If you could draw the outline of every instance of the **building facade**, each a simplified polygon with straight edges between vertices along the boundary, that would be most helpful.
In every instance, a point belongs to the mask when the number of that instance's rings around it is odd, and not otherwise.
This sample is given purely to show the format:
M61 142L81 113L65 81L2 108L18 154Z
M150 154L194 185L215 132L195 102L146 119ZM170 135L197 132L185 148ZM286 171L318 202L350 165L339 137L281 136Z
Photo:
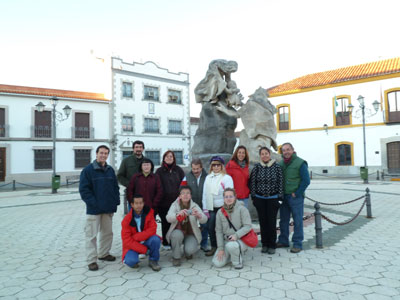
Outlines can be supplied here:
M285 142L291 142L301 157L307 160L311 170L318 174L327 175L344 174L358 174L360 167L364 166L364 151L362 110L358 100L360 94L364 97L365 127L366 142L365 147L367 165L370 173L381 171L400 174L400 58L394 58L375 62L307 75L276 86L269 89L270 100L277 108L276 122L278 131L277 141L279 145ZM379 104L376 112L373 106L375 99ZM352 112L349 111L349 104L354 106Z
M185 166L189 164L189 154L191 146L190 135L189 79L189 75L185 73L173 73L166 69L160 68L154 62L138 63L127 63L118 58L112 58L112 107L110 111L111 125L113 136L113 164L118 167L124 157L132 154L132 144L136 139L145 142L145 156L151 158L156 166L160 166L163 153L168 150L174 151L178 165Z
M52 109L51 98L58 98L56 110L62 114L56 113L57 118L66 118L62 108L68 105L72 109L69 117L61 122L57 121L56 130L56 173L61 176L61 181L65 182L66 176L79 174L80 170L95 159L95 150L100 144L110 145L109 114L109 108L111 101L100 94L60 90L7 85L0 85L0 182L16 181L24 184L50 183L53 169L53 162L52 158L54 129L52 125ZM36 106L41 101L45 106L43 113L36 110Z

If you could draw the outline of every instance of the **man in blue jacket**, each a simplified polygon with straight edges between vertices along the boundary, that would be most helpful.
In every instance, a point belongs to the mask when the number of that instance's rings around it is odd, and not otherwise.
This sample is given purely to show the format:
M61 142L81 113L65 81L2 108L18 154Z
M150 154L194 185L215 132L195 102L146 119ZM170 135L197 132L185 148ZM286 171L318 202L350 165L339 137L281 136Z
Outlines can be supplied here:
M87 209L86 211L87 215L85 228L86 246L87 261L89 270L94 271L98 270L97 258L104 261L115 261L116 258L109 253L112 245L113 234L112 229L112 220L113 214L117 211L117 207L120 203L120 199L118 182L113 168L106 163L110 150L107 146L101 145L96 150L96 159L82 170L80 177L79 191L82 199L86 204ZM99 241L99 246L97 251L97 236L100 232Z

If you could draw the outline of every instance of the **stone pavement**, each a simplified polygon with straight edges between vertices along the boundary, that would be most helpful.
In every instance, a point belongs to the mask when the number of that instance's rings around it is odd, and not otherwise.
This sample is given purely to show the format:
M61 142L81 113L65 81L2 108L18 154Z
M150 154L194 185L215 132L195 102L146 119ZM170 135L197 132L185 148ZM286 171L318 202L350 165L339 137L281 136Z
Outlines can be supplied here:
M139 269L131 269L121 263L120 222L122 218L122 205L114 218L114 239L112 253L118 257L116 262L99 262L100 271L92 272L87 270L84 251L84 233L85 205L80 199L76 188L61 189L57 195L52 195L49 190L30 190L0 193L0 229L2 233L0 244L0 299L7 299L186 299L373 299L400 299L400 217L400 182L371 182L368 186L371 191L373 219L367 219L365 209L355 221L345 226L337 226L323 221L323 249L315 249L313 218L309 220L305 229L304 251L298 254L292 254L286 249L278 249L275 255L261 254L260 247L247 251L244 258L244 269L236 270L229 266L219 269L211 266L211 259L204 256L200 250L191 261L184 261L181 267L172 267L170 251L162 251L160 263L162 270L154 273L147 265L147 259L143 260ZM354 199L364 194L366 186L356 181L343 181L313 180L307 192L308 197L324 202L338 203ZM335 221L342 222L351 218L361 206L362 200L347 205L339 206L322 206L322 212ZM306 212L313 212L312 202L306 199Z

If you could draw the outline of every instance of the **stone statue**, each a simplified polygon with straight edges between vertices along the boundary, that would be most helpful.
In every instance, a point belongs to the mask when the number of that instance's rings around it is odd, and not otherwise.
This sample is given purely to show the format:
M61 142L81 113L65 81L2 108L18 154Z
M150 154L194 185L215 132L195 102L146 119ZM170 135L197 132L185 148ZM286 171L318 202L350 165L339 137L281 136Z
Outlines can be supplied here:
M258 150L263 146L277 150L276 136L277 134L276 126L274 120L274 115L277 111L275 107L270 102L268 99L268 94L267 90L260 87L250 96L248 101L242 107L238 112L239 116L241 117L244 128L241 132L240 137L240 144L246 146L249 152L250 160L251 161L255 162L259 160Z
M225 159L229 159L236 143L236 138L234 133L237 125L237 113L234 107L238 107L242 105L241 101L243 98L237 86L236 82L231 79L231 73L237 72L238 64L234 61L229 61L220 59L211 61L205 76L196 87L194 91L196 102L202 104L199 127L194 138L194 144L192 148L192 156L201 158L206 166L208 157L217 154L221 156Z

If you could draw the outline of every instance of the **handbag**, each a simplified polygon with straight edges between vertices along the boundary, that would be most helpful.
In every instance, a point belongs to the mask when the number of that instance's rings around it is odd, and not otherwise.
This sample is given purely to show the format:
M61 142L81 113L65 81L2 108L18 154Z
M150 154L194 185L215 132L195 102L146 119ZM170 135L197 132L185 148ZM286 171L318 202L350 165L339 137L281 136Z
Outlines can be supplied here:
M246 245L252 248L255 248L258 244L258 237L253 228L248 232L248 233L240 238ZM236 231L236 229L233 224L232 224L226 211L222 206L221 210L223 214L227 219L230 226L232 228Z

